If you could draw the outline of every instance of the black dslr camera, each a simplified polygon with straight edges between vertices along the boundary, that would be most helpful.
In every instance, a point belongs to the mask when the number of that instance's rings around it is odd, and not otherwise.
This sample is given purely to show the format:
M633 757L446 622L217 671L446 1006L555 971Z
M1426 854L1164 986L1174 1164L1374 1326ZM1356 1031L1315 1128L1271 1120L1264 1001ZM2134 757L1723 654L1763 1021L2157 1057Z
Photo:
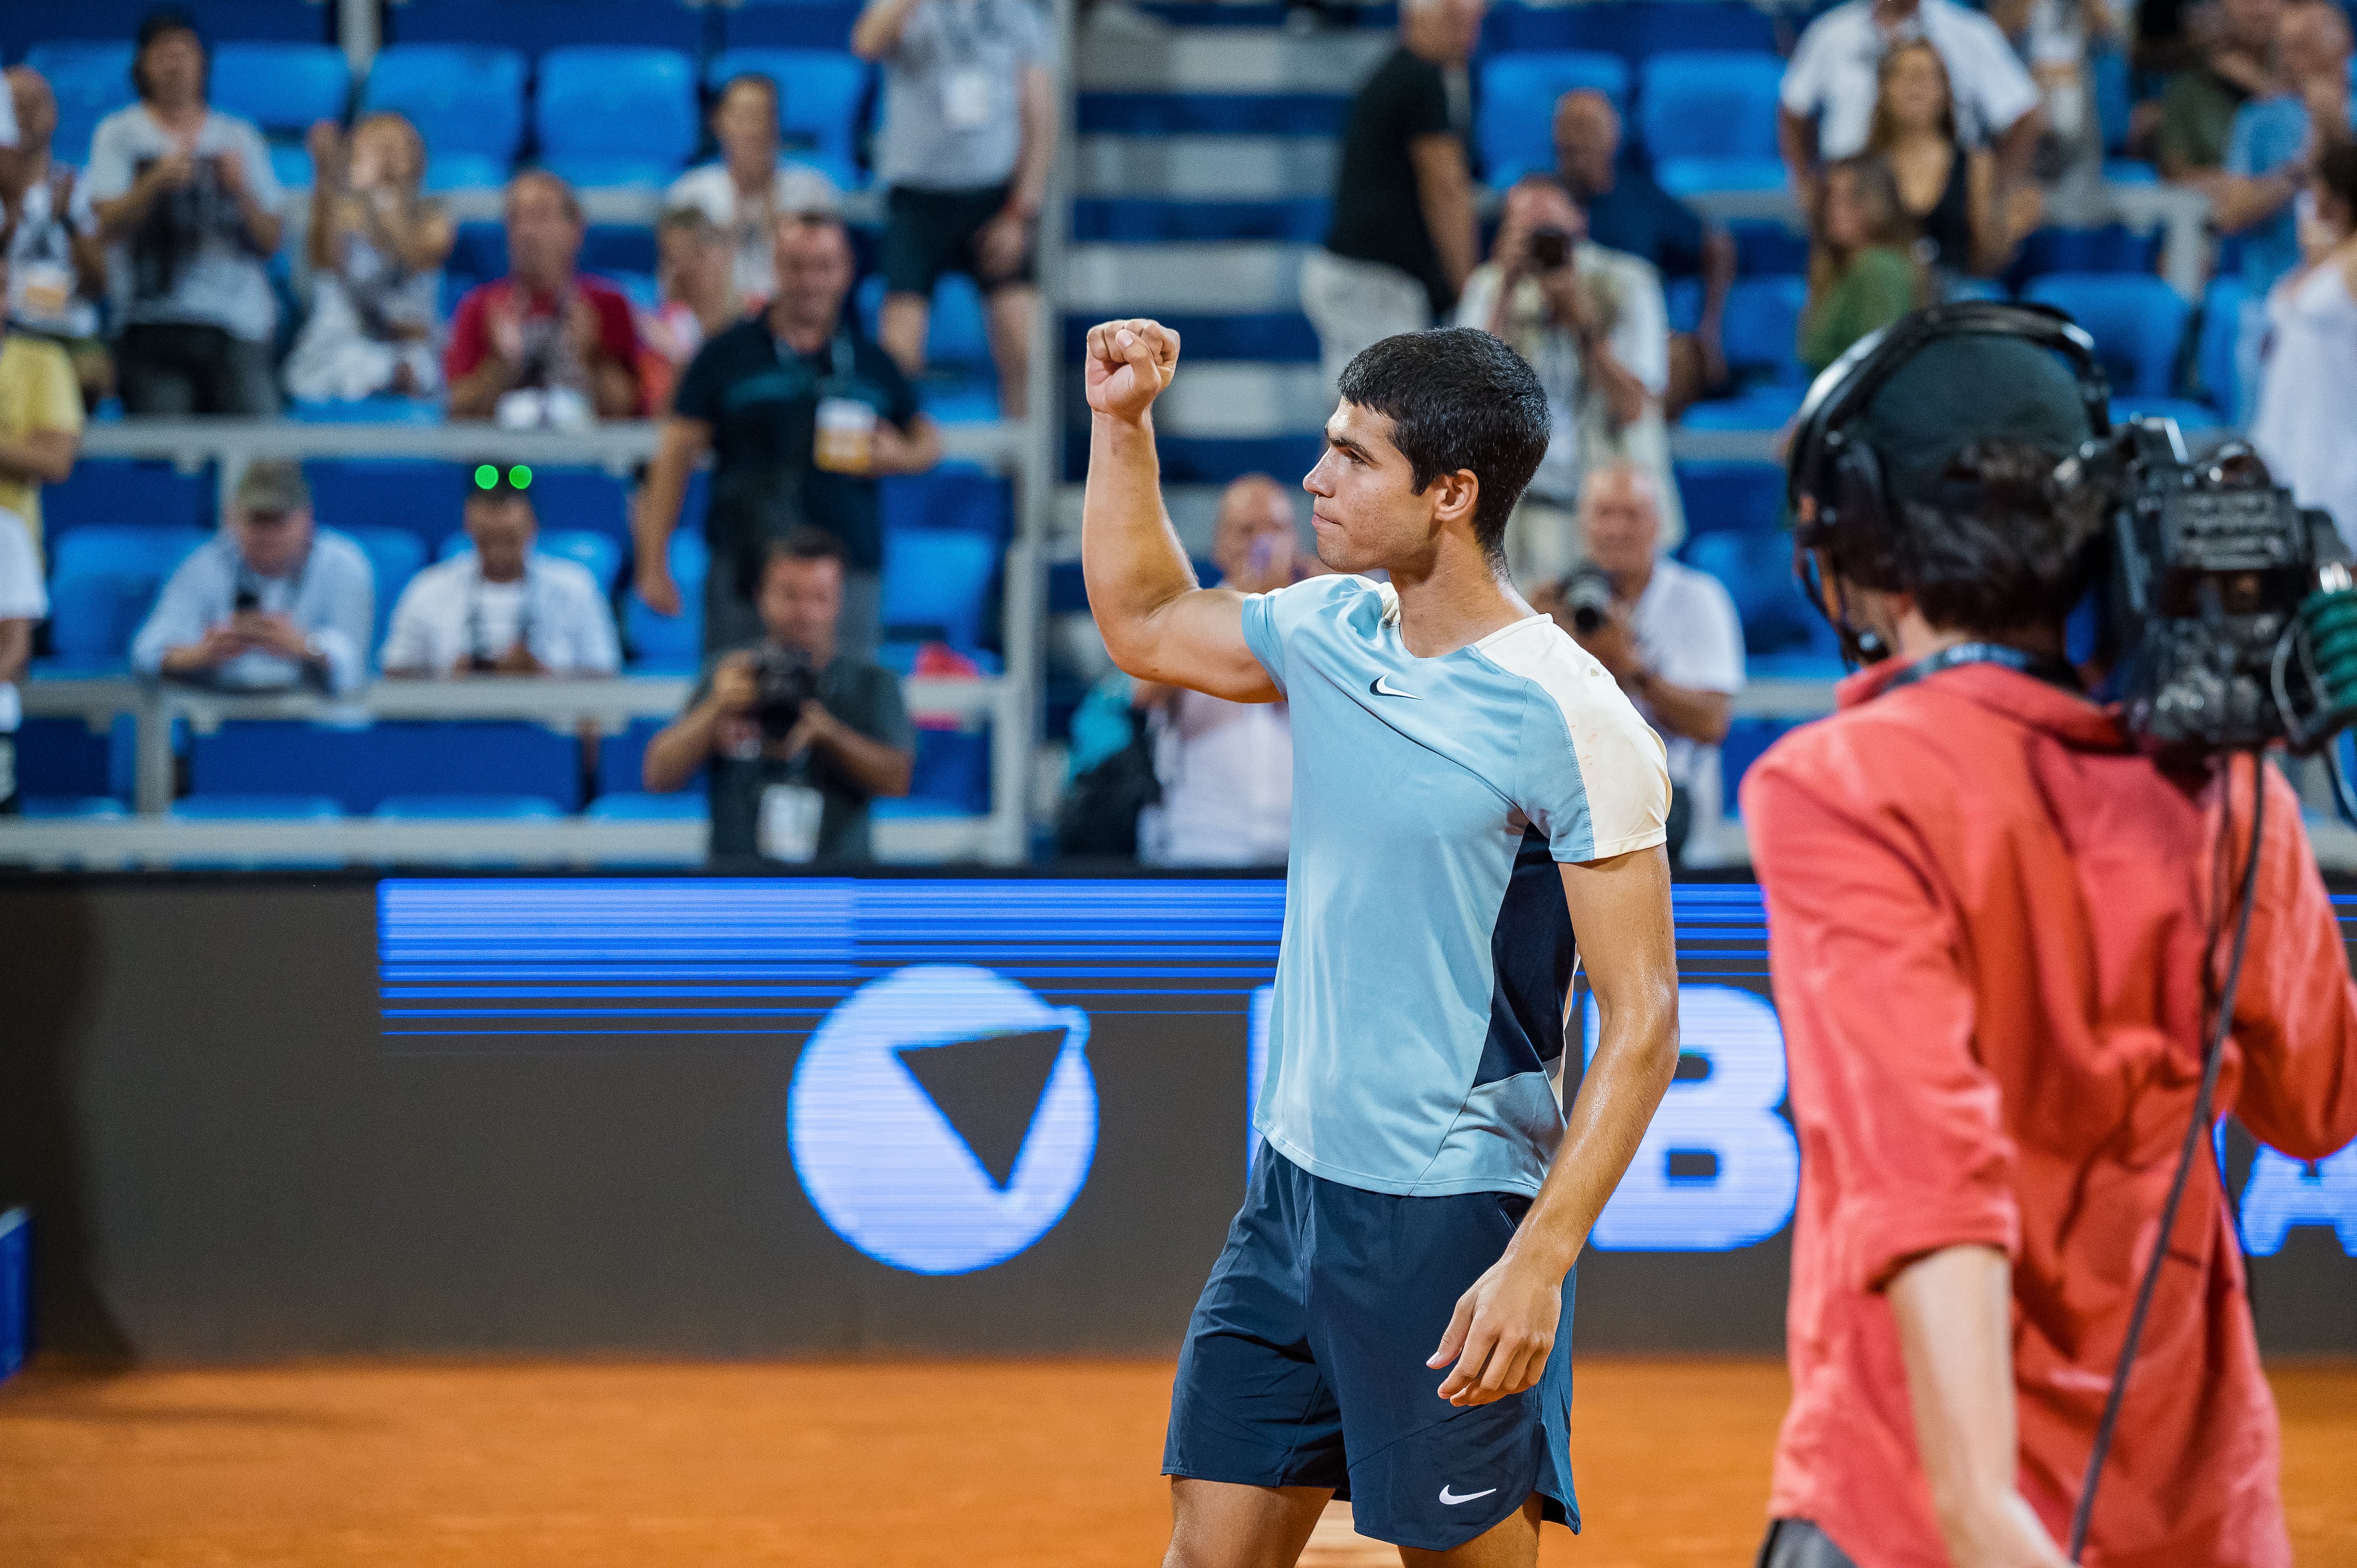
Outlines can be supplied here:
M1591 563L1581 566L1564 578L1557 590L1564 608L1580 635L1592 635L1601 628L1609 617L1616 598L1609 576Z
M802 706L817 696L817 673L800 651L773 645L766 645L758 655L754 674L758 694L755 714L766 739L783 739L801 719Z

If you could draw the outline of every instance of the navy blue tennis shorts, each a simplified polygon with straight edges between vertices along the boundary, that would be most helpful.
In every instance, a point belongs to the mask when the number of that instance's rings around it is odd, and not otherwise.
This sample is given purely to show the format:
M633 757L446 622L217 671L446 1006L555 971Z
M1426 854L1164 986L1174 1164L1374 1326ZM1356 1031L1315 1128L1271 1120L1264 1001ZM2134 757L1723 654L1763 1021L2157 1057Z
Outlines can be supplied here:
M1329 1487L1351 1503L1358 1532L1397 1545L1444 1552L1480 1536L1540 1495L1545 1517L1578 1529L1568 1452L1572 1285L1567 1279L1557 1338L1539 1384L1491 1404L1461 1409L1437 1396L1448 1369L1427 1368L1460 1296L1502 1253L1530 1199L1505 1192L1414 1198L1370 1192L1310 1176L1264 1144L1254 1161L1246 1197L1191 1320L1178 1371L1162 1471L1175 1477L1254 1486Z

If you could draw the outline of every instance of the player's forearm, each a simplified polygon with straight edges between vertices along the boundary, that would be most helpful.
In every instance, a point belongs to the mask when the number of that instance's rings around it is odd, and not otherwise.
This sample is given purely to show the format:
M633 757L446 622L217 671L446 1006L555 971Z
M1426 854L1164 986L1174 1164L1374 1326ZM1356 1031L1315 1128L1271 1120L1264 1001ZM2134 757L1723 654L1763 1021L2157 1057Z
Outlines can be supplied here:
M1124 670L1145 678L1157 678L1150 664L1151 619L1178 597L1198 587L1193 570L1163 506L1150 414L1134 423L1097 413L1092 418L1091 454L1083 500L1082 543L1084 577L1092 610L1110 654Z

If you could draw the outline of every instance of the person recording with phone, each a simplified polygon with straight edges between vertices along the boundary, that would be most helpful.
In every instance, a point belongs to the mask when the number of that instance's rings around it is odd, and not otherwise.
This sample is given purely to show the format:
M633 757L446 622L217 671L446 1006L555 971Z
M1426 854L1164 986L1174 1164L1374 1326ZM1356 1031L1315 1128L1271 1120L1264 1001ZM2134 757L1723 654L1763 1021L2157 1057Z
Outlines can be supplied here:
M897 674L838 645L837 628L844 603L845 555L840 542L821 531L796 530L770 545L756 582L762 638L715 659L679 718L650 740L642 763L643 787L653 793L680 789L708 770L711 808L710 857L718 862L755 856L789 863L871 861L870 801L909 794L913 772L915 735Z
M1835 714L1787 735L1745 777L1742 811L1762 889L1802 1163L1788 1321L1792 1394L1776 1449L1764 1568L2058 1568L2066 1562L2282 1568L2292 1561L2278 1486L2278 1423L2259 1359L2233 1209L2210 1139L2218 1114L2295 1158L2319 1159L2357 1135L2357 989L2294 791L2264 757L2269 736L2312 746L2357 713L2357 672L2319 629L2357 616L2339 542L2245 456L2190 465L2165 421L2113 437L2093 341L2036 307L1967 304L1916 313L1866 340L1821 377L1797 420L1789 464L1797 567L1861 669L1840 685ZM2065 618L2084 601L2095 605L2109 702L2092 695L2066 655ZM2280 574L2247 570L2253 550L2286 565Z
M175 569L131 647L131 663L141 673L243 691L280 691L304 684L340 694L360 685L366 677L374 604L373 571L366 556L352 540L316 528L309 489L298 463L288 459L256 459L244 468L231 499L230 521Z
M1658 274L1648 262L1587 242L1584 215L1561 182L1551 176L1534 174L1510 188L1491 257L1467 280L1455 324L1488 331L1506 342L1537 374L1548 399L1551 430L1547 453L1507 527L1508 563L1517 581L1532 584L1555 581L1580 559L1577 511L1584 474L1619 460L1637 461L1659 477L1667 546L1684 539L1684 519L1669 479L1668 441L1660 402L1670 375L1667 314Z

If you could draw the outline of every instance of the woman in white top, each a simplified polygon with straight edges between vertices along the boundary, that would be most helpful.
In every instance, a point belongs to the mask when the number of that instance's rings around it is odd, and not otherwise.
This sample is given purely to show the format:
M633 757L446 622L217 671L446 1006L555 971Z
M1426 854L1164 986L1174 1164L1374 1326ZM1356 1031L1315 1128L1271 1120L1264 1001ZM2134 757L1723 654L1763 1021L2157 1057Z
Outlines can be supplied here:
M833 181L814 168L782 160L779 85L766 74L748 73L732 78L722 89L712 111L712 126L723 158L683 174L665 193L665 209L690 206L702 210L723 232L730 244L739 314L758 310L775 291L774 228L780 217L836 212L842 199Z
M2300 505L2330 511L2345 540L2357 543L2357 145L2335 139L2321 148L2302 202L2303 265L2277 283L2268 297L2269 336L2252 441L2277 481L2290 488Z
M285 368L291 395L305 401L356 401L384 392L411 396L432 396L441 390L440 353L436 346L441 272L456 240L455 224L440 204L421 195L425 147L416 128L398 113L380 113L363 119L347 140L330 121L314 124L307 140L315 169L308 257L313 277L313 306Z

